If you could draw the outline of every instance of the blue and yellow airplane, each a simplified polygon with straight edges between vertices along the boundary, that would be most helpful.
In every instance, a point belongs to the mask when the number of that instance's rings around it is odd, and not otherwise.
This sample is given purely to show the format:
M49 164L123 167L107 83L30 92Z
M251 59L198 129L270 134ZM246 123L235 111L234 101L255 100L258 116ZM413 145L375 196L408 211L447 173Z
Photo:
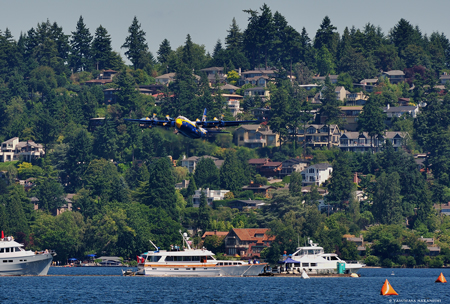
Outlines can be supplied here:
M187 137L195 139L200 138L204 138L207 134L228 133L217 129L220 128L230 126L237 126L243 124L255 124L260 122L256 120L236 121L225 121L215 118L211 121L206 121L206 109L205 109L201 120L192 121L183 116L179 116L175 119L166 116L166 120L161 120L156 117L155 113L151 119L147 117L139 119L124 119L125 121L138 122L141 128L150 128L154 126L169 127L174 127L178 132Z

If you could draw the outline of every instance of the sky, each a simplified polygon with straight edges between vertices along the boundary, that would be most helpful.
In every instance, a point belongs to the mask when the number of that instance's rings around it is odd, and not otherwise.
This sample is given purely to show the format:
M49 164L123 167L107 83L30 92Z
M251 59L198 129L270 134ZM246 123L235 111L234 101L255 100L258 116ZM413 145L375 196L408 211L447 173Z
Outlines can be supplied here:
M361 29L368 23L381 27L386 35L403 17L414 26L418 25L424 35L442 31L450 40L450 28L449 24L450 0L394 0L361 1L351 0L342 1L330 0L280 0L276 1L236 0L221 1L211 0L166 0L162 1L148 0L79 0L75 1L53 0L0 0L0 31L9 28L15 38L48 19L51 23L56 22L68 34L75 30L78 19L81 15L93 36L99 24L106 28L111 37L113 49L123 55L125 50L120 48L124 42L133 19L135 15L146 33L149 49L155 57L160 44L164 39L168 39L173 50L184 43L189 33L193 42L205 46L206 51L211 53L219 38L223 45L234 16L242 32L246 28L249 15L242 10L258 10L265 2L274 14L277 11L286 18L287 22L300 33L304 26L312 40L324 17L328 16L341 35L345 28L354 26Z

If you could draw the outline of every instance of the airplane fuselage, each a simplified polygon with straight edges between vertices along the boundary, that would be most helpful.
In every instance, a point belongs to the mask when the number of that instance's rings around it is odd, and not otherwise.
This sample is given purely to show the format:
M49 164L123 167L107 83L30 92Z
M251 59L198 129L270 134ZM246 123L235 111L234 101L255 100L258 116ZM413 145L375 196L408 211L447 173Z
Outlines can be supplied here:
M187 137L195 139L200 138L205 136L207 132L206 130L198 126L193 122L186 118L182 116L180 116L176 118L175 123L175 127L179 133L180 132L183 135Z

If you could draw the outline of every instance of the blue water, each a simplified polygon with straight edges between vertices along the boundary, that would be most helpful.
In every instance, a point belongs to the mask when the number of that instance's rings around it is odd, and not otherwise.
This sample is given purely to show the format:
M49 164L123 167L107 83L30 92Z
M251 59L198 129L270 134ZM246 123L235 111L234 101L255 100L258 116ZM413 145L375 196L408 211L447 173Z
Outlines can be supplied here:
M303 280L297 277L228 277L206 278L185 277L181 278L165 277L121 277L121 268L113 267L86 267L68 268L52 267L47 276L0 277L0 303L347 303L450 303L450 283L442 284L434 283L441 271L450 282L450 269L360 269L361 278L314 278ZM385 297L378 295L386 278L400 296ZM391 275L393 270L396 275Z

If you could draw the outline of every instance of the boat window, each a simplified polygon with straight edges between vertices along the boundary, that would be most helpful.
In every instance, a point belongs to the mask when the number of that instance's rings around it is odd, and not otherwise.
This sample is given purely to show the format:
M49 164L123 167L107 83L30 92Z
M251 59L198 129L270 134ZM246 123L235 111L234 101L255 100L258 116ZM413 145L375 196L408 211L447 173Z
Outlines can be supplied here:
M314 250L308 250L308 254L314 254Z
M15 247L15 252L20 252L20 248L19 247Z
M207 260L213 260L215 259L211 256L207 256Z
M173 261L173 256L166 256L165 261Z
M238 265L238 263L237 262L233 262L233 265Z
M177 256L173 256L173 261L182 261L182 257Z
M186 270L190 270L190 268L186 268Z
M300 263L294 263L294 267L300 267Z
M311 267L316 267L317 265L317 263L311 263Z
M5 248L5 252L8 252L6 253L10 252L10 248Z
M183 261L192 261L192 256L184 256L183 259Z
M302 267L309 267L309 263L302 263Z
M7 260L3 260L3 263L7 263Z
M340 260L335 256L331 256L331 260L335 260L334 261Z
M4 248L0 248L0 253L4 253Z
M158 262L160 260L161 256L149 256L148 259L150 262Z
M222 266L223 264L224 263L220 262L216 265L218 266Z
M11 263L14 261L12 260L7 261Z
M180 270L178 268L174 268L174 270Z

